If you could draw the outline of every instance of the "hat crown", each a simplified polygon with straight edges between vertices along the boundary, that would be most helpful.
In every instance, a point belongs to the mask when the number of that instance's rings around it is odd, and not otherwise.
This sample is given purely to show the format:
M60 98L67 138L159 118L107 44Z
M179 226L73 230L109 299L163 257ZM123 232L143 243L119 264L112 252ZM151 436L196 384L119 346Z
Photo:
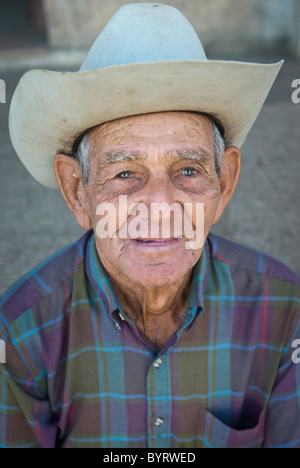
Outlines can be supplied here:
M93 44L79 71L83 71L130 63L153 62L184 60L207 60L203 47L193 27L181 12L172 6L150 3L125 4L119 9L107 24Z

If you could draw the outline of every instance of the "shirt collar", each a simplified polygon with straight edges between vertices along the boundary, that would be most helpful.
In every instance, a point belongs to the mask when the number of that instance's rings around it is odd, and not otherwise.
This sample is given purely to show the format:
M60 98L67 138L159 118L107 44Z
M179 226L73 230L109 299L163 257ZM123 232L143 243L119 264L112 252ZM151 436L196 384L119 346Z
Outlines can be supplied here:
M86 272L89 279L95 291L97 297L99 297L106 309L110 314L113 320L116 321L113 314L115 311L122 310L118 297L114 289L113 285L108 276L108 275L103 266L98 255L95 242L95 236L93 232L87 245L86 264Z
M116 312L120 312L124 316L123 310L113 286L101 262L97 252L94 232L87 245L86 266L86 271L89 279L94 289L96 294L100 299L112 318L116 323L119 316ZM204 311L204 304L203 297L208 283L210 266L209 261L210 257L209 252L209 244L207 239L200 258L194 267L192 281L189 293L186 311L181 328L185 328L192 324L193 320Z
M185 328L191 325L195 318L197 318L200 314L204 312L204 302L203 297L208 283L210 267L210 262L209 247L208 240L206 240L202 253L199 260L194 267L192 280L190 288L186 310L182 325L182 328Z

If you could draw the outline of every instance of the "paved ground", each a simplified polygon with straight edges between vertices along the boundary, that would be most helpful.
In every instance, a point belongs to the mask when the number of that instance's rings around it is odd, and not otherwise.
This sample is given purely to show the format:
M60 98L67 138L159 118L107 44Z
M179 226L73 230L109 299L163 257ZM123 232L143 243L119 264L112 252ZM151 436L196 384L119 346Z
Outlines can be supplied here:
M219 223L213 231L235 240L262 250L282 260L300 274L300 252L299 243L300 221L299 183L300 165L300 104L296 105L291 102L291 83L296 78L300 78L300 64L291 60L287 60L271 93L242 150L243 158L242 172L237 191ZM0 294L14 281L51 254L78 238L83 232L67 208L59 192L48 189L40 185L27 173L13 150L9 138L7 120L10 100L14 89L24 70L15 70L10 72L0 71L0 78L5 80L7 87L7 104L0 104L0 213L1 217L0 232ZM274 57L268 56L265 61L271 62Z

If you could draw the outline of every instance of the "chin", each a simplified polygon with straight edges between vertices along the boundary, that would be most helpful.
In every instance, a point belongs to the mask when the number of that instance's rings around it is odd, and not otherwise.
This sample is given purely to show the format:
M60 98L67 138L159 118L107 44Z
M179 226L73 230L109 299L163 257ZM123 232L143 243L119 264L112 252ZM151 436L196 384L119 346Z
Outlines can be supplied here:
M191 270L193 266L183 269L181 264L177 269L174 265L157 264L155 265L140 265L133 268L131 267L123 271L131 280L145 288L152 288L165 287L177 282L181 281L186 273Z

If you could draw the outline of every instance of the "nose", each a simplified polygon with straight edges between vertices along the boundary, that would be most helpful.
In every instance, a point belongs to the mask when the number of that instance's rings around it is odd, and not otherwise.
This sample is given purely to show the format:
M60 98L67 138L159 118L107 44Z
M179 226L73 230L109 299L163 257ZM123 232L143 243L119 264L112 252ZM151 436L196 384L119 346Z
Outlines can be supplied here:
M143 203L148 207L146 208L151 208L151 204L156 203L162 204L166 203L170 205L177 201L178 195L176 188L172 182L170 178L169 174L161 171L155 173L150 176L139 198L139 202Z
M134 201L136 207L139 211L139 219L144 222L144 229L147 234L143 232L142 237L147 237L151 231L151 238L168 237L182 237L183 213L183 207L177 190L168 174L160 172L150 177L142 191Z

